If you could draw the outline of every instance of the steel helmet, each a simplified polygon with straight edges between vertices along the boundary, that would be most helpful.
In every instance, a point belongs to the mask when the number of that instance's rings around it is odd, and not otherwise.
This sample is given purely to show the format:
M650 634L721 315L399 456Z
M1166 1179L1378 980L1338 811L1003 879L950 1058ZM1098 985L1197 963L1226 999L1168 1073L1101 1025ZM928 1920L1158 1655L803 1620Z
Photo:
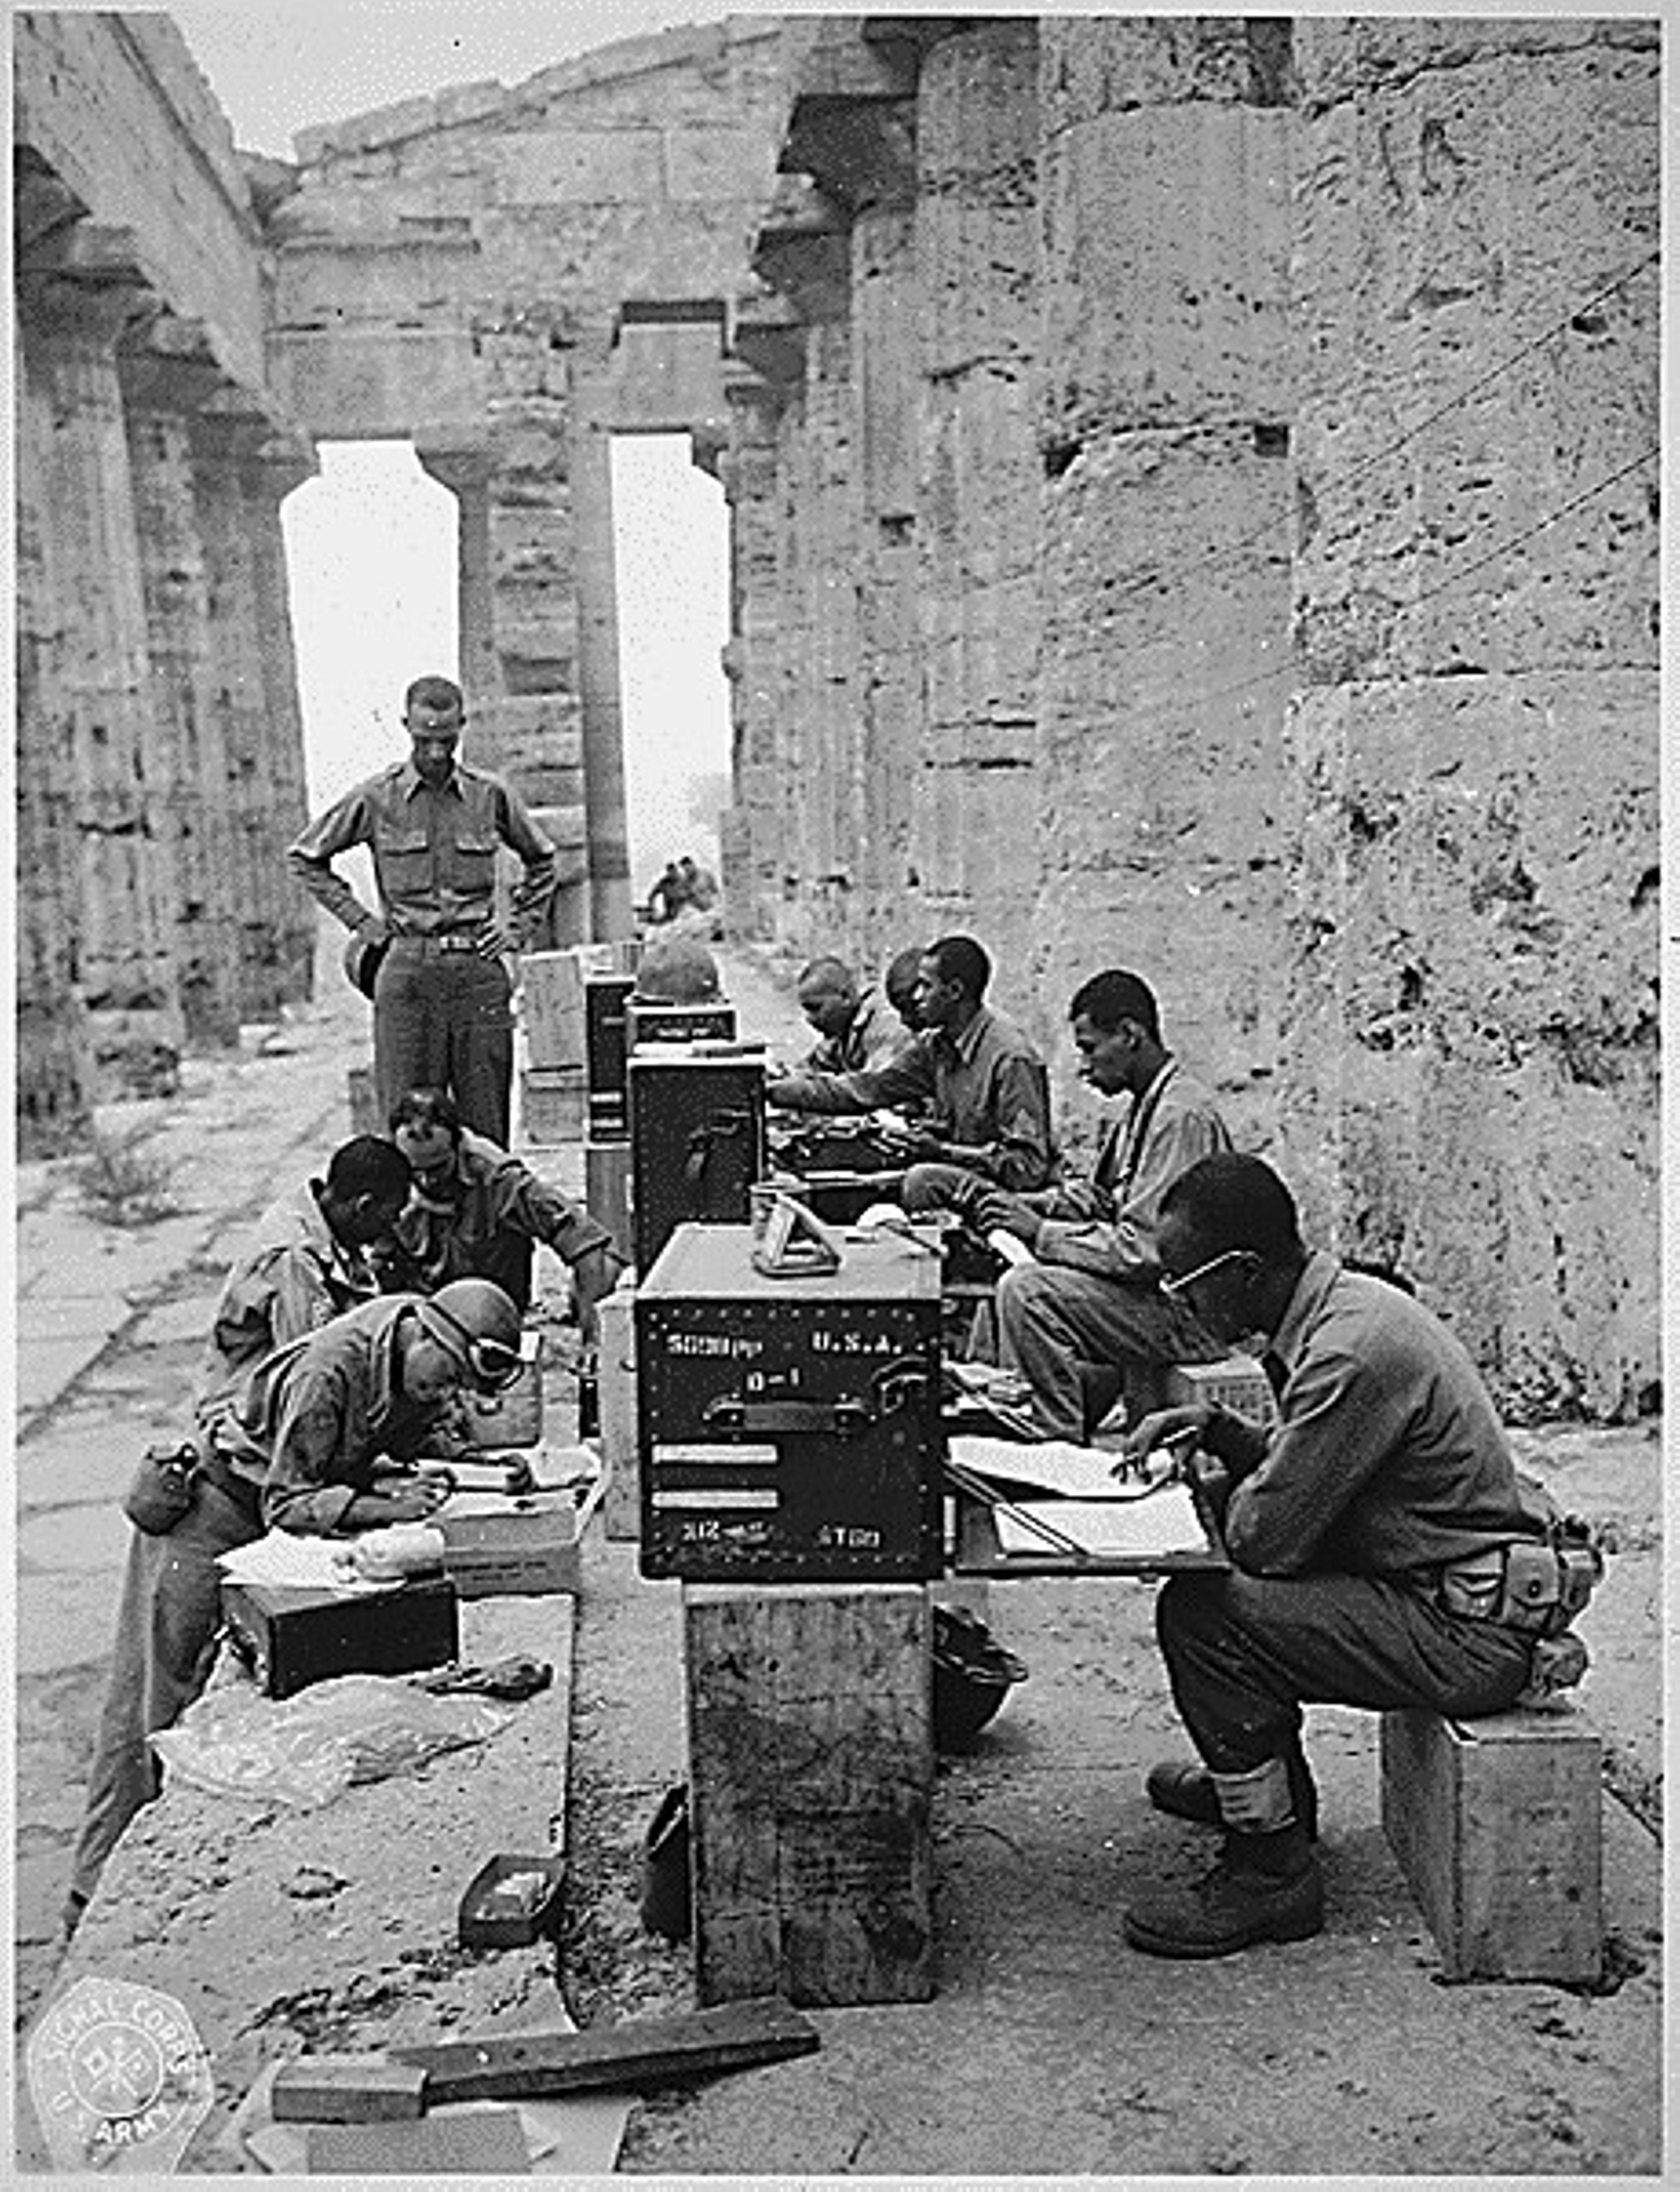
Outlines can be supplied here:
M638 962L634 996L640 1000L677 1003L703 1003L718 1000L722 994L717 961L705 945L692 937L657 940L645 948Z
M520 1312L503 1288L484 1278L470 1277L451 1281L419 1303L420 1319L429 1333L466 1368L479 1389L487 1391L504 1390L518 1379L526 1361Z

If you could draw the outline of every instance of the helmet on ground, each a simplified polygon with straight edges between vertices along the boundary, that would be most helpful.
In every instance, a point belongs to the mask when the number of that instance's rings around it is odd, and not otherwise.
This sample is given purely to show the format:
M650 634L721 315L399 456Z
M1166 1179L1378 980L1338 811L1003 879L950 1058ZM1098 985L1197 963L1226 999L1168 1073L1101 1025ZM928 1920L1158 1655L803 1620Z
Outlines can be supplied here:
M722 996L717 962L707 946L692 937L655 940L645 948L638 962L634 996L641 1000L682 1004L710 1002Z
M451 1281L419 1303L420 1321L431 1337L467 1369L477 1388L487 1392L504 1391L517 1379L526 1361L520 1312L503 1288L486 1279L471 1277Z

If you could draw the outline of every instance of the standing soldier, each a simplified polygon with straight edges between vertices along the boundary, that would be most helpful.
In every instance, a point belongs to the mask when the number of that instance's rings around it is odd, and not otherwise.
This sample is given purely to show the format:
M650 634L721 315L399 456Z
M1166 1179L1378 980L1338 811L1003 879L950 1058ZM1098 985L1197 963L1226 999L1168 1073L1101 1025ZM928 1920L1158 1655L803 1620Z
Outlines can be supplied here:
M466 1122L504 1147L510 1139L513 1049L511 981L505 957L523 946L557 884L555 850L504 779L457 759L464 714L460 688L444 677L425 676L407 688L404 721L413 745L410 757L360 785L310 823L287 854L293 872L324 908L353 933L345 965L373 1002L375 1081L380 1116L417 1085L447 1087ZM371 847L381 912L371 914L332 865L338 856L361 842ZM497 846L505 843L523 864L524 875L512 893L512 933L499 926L493 905Z

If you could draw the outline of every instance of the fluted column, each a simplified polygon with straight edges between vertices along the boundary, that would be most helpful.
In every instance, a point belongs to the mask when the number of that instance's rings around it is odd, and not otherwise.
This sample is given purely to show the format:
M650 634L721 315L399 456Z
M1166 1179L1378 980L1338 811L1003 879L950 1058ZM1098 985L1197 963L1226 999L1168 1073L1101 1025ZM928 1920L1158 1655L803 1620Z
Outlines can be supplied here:
M1039 304L1038 30L1019 20L963 28L936 43L922 60L917 134L920 246L925 296L920 462L920 590L927 699L922 767L915 777L910 854L929 930L977 930L994 952L999 1001L1026 1016L1035 1002L1021 979L1043 852L1036 822L1040 788L1037 693L1041 477L1037 446L1035 355Z
M496 656L490 533L490 494L491 458L487 441L464 441L436 430L419 429L414 436L415 454L424 470L451 491L458 502L457 583L459 679L470 715L500 693Z
M173 839L148 735L148 635L133 487L115 345L126 330L155 307L131 265L126 237L116 231L77 230L67 242L56 271L26 274L20 286L20 328L38 463L40 581L59 620L51 678L35 680L36 723L21 727L25 750L52 743L68 756L71 828L78 841L80 921L73 973L87 1008L98 1084L113 1093L151 1093L174 1086L184 1029L172 947L176 899Z
M284 846L302 825L301 771L284 758L293 729L270 722L271 690L265 656L265 553L259 534L278 513L258 502L252 472L271 431L267 418L241 393L224 390L195 415L191 435L196 494L208 575L208 602L211 654L211 705L226 770L225 797L238 877L239 1003L242 1019L271 1019L296 995L296 944L304 899L285 866Z
M731 418L729 447L720 469L730 511L731 634L726 665L730 681L734 803L723 829L724 893L732 926L743 934L765 939L773 936L781 892L780 792L783 775L782 621L778 511L778 424L789 397L787 388L743 373L726 385Z
M576 550L578 688L582 705L583 762L588 827L589 890L587 913L580 905L574 916L577 935L556 933L556 942L628 937L633 924L618 648L612 487L609 336L590 335L581 343L572 361L570 431L572 505Z
M1042 19L1041 505L1044 526L1040 833L1048 857L1034 942L1057 1015L1098 948L1157 985L1171 1046L1214 1084L1239 1143L1250 1147L1273 1131L1283 925L1282 722L1290 672L1291 385L1287 315L1293 109L1287 23L1255 18L1098 16Z
M245 466L244 477L252 551L253 606L268 734L266 750L272 791L269 818L271 854L282 877L285 848L308 817L306 758L281 507L285 499L318 469L312 445L295 434L269 434L258 442ZM304 904L287 877L276 897L276 940L277 979L282 1002L299 1002L310 995L318 922L313 903Z
M32 345L24 341L16 408L16 779L17 782L16 996L17 1035L16 1093L19 1156L26 1159L54 1154L84 1130L95 1091L91 1034L77 977L82 929L80 845L76 823L73 758L65 738L60 683L65 633L64 606L53 584L45 455L54 431L48 404L31 362Z
M152 750L174 833L178 893L174 942L186 1038L196 1047L236 1046L240 1024L236 903L241 882L227 807L226 770L212 695L208 576L195 495L190 420L219 384L219 369L189 332L166 320L122 364L149 636Z

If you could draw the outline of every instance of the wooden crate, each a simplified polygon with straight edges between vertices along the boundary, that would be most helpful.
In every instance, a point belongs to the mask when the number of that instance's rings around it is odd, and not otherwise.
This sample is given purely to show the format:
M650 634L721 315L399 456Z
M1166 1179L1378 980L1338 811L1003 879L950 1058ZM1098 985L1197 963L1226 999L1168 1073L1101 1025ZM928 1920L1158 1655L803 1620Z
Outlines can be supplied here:
M1385 1713L1381 1727L1381 1815L1385 1833L1435 1938L1446 1978L1580 1981L1598 1977L1603 1949L1601 1740L1578 1708L1517 1711L1457 1721L1422 1709Z
M521 1008L528 1065L534 1069L582 1068L584 1062L583 981L576 954L569 950L528 953L521 960Z
M928 2000L935 1989L930 1821L934 1771L931 1716L931 1616L924 1585L849 1584L747 1590L730 1585L686 1584L684 1600L697 1991L703 2005L777 1993L800 2005L834 2006Z
M623 1282L598 1307L599 1333L598 1374L600 1446L607 1480L602 1510L605 1534L611 1540L635 1542L640 1537L641 1501L634 1287Z
M582 1139L586 1105L584 1071L581 1067L543 1068L531 1067L521 1076L521 1133L523 1140L536 1146L551 1146Z
M630 1256L632 1240L630 1200L632 1153L628 1139L601 1141L591 1138L584 1145L585 1202L592 1216L612 1234L614 1246L627 1261Z

